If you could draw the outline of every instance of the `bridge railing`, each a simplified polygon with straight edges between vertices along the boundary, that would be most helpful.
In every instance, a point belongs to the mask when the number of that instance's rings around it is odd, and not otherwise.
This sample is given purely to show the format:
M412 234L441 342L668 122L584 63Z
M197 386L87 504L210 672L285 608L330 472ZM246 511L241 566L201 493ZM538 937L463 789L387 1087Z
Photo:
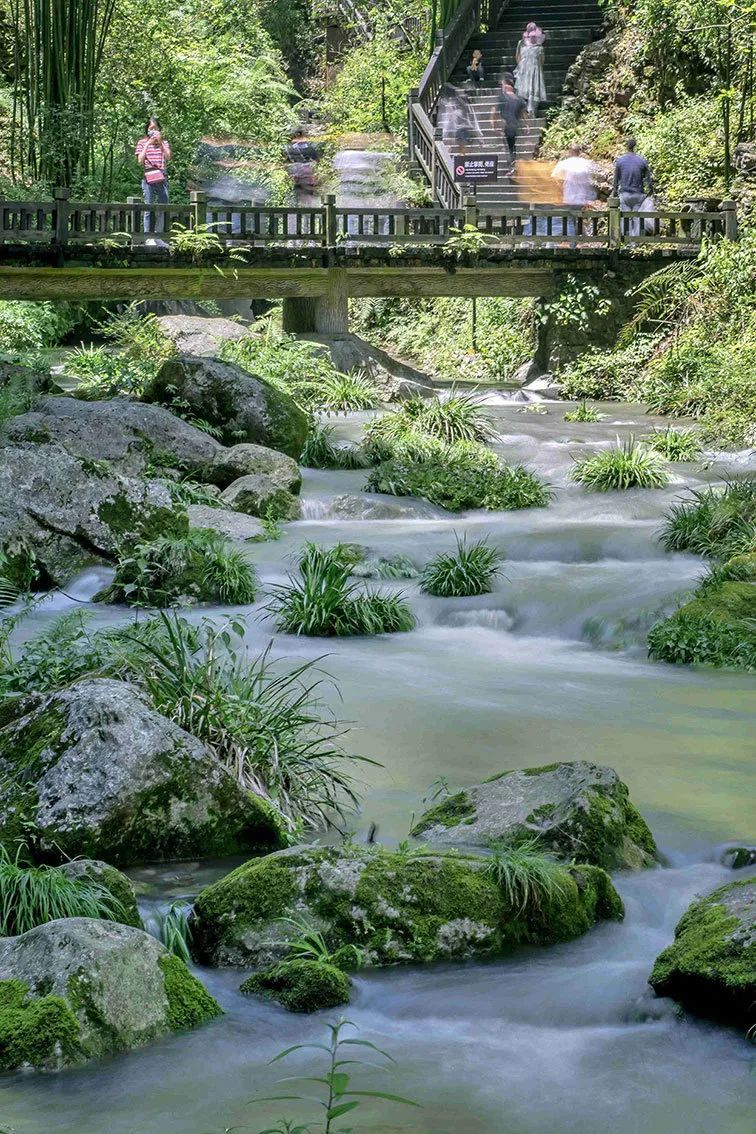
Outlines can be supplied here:
M70 199L67 190L56 190L52 202L0 200L0 243L107 246L117 244L141 245L158 240L171 245L189 232L200 244L209 230L223 247L272 247L332 249L342 245L398 246L443 244L468 226L478 229L487 244L511 248L537 248L547 244L594 248L616 248L644 245L697 250L705 239L725 236L737 240L738 220L734 202L725 201L717 212L689 212L665 210L621 212L618 198L610 198L605 208L581 209L539 205L478 209L473 198L446 208L337 207L335 196L326 197L320 206L294 206L224 205L208 202L205 194L193 193L190 203L148 206L133 197L124 202L81 202ZM441 178L438 161L433 170Z

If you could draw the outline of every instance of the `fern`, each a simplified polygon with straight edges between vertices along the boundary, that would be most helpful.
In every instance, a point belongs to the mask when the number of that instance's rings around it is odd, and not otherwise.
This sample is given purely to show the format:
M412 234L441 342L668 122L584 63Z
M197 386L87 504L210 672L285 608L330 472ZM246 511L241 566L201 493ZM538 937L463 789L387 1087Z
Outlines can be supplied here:
M628 346L645 326L665 327L672 323L685 322L690 313L693 299L704 272L703 264L699 261L680 261L668 265L649 276L634 289L631 297L638 302L632 318L623 328L618 339L618 347Z

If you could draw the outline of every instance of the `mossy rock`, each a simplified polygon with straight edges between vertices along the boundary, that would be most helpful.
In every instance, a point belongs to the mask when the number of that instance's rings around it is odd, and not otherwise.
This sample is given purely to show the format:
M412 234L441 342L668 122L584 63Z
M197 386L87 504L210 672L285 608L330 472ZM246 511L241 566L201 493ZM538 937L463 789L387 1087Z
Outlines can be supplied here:
M312 960L296 959L273 965L250 977L239 987L243 994L257 994L276 1001L289 1011L309 1013L323 1009L336 1007L349 1003L352 982L347 974L333 965Z
M9 1071L20 1069L57 1070L143 1046L170 1032L195 1026L220 1014L220 1007L181 960L169 954L157 940L138 929L94 919L78 918L50 922L18 937L0 939L0 1070Z
M651 831L630 800L628 789L613 769L582 761L574 761L506 772L481 784L472 786L441 801L421 815L411 833L434 845L481 847L536 836L543 846L566 859L593 864L607 870L640 868L655 864L658 852Z
M693 1013L714 1018L748 1029L756 1025L756 878L731 882L692 904L676 926L674 942L658 956L649 979L657 995L672 997Z
M203 471L208 482L224 488L240 478L250 475L261 475L269 478L279 487L294 495L298 494L301 488L301 473L297 462L283 453L260 445L245 443L225 448L221 447L216 453L211 464Z
M274 520L289 521L301 518L302 510L300 501L287 489L278 485L274 479L264 474L250 474L239 478L227 487L222 493L220 499L222 504L227 508L257 517L266 517Z
M418 852L409 854L349 845L344 847L300 847L248 862L201 892L196 900L191 927L199 959L216 965L243 967L269 964L286 958L290 943L298 931L282 918L303 918L322 933L330 950L357 946L365 964L374 965L461 959L474 956L499 955L520 944L545 945L574 938L590 929L598 919L622 917L622 904L605 872L589 865L571 869L554 865L554 890L523 910L508 900L484 856Z
M755 671L756 665L756 582L741 579L725 581L718 585L701 587L691 601L685 604L669 618L655 625L648 635L649 653L652 658L676 664L700 664ZM733 560L726 566L735 572L744 566ZM745 568L750 569L749 557L738 557L746 560Z
M123 873L105 862L90 859L78 858L61 864L57 869L68 877L75 880L83 878L97 883L109 891L119 903L124 915L118 919L123 924L142 929L144 928L138 906L135 888L131 880Z
M115 864L271 850L287 844L282 822L270 803L245 790L201 742L155 711L133 685L107 679L85 679L45 698L20 699L22 713L0 730L0 841L10 844L20 839L31 842L39 856L51 860L80 856L108 859Z

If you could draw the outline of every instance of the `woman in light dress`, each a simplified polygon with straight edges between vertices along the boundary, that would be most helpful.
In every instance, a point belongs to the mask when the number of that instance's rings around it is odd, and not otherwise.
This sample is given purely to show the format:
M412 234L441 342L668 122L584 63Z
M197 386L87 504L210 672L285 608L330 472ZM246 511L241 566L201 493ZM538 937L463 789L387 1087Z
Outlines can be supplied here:
M515 88L516 94L526 102L528 111L531 116L536 117L539 104L547 102L547 98L544 77L544 34L537 24L530 22L526 27L516 52Z

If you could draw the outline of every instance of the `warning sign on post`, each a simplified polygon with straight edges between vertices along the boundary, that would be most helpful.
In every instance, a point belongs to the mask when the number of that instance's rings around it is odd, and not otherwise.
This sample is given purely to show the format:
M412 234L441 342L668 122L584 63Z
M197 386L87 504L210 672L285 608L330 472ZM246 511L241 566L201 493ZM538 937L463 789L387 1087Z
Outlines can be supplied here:
M454 156L454 175L455 181L465 181L478 183L496 180L498 175L498 155L476 154L478 155Z

